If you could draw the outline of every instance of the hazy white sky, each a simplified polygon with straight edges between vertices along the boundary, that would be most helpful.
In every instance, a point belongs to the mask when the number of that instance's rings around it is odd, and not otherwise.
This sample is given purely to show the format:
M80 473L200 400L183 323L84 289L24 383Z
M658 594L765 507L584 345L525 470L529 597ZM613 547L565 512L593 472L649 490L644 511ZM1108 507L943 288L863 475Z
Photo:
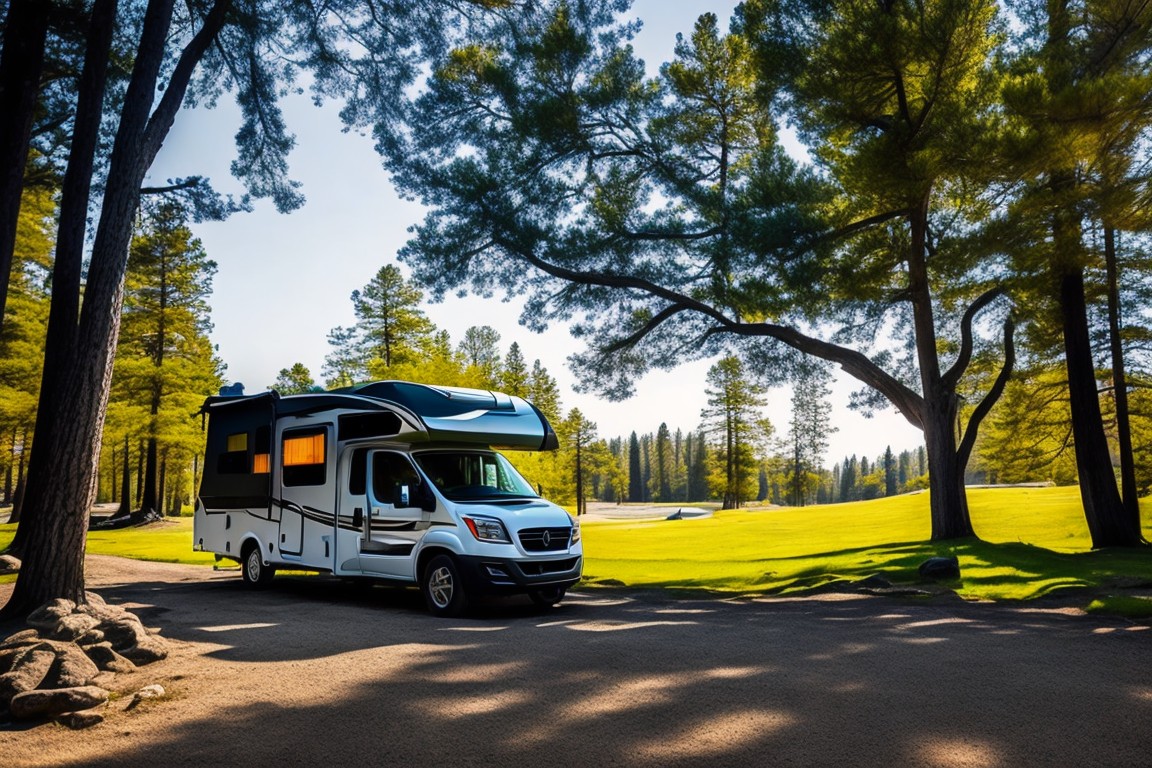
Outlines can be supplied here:
M301 361L319 382L330 329L355 323L349 294L367 283L382 264L392 260L407 238L407 228L421 219L421 206L397 198L368 137L342 133L336 105L317 110L305 96L288 101L285 116L298 141L291 157L291 177L302 182L308 204L290 215L279 215L267 201L260 202L253 213L234 216L226 222L194 225L193 229L218 267L212 299L214 330L212 336L228 369L228 381L243 383L248 394L261 391L274 381L279 370ZM638 385L638 394L627 402L613 403L573 392L573 378L564 360L579 347L563 328L556 327L539 336L518 325L519 306L492 300L450 298L424 307L431 320L458 342L468 326L487 324L500 331L502 349L517 340L529 362L538 357L560 384L564 408L579 407L605 437L655 431L663 421L672 429L694 430L705 402L705 377L710 361L686 364L671 372L651 372ZM181 112L149 177L152 183L195 174L209 177L219 191L241 193L240 185L229 176L239 118L234 105L222 101L216 109ZM892 408L867 420L847 408L848 394L859 386L844 376L833 387L833 420L839 430L831 437L827 466L850 454L878 456L888 444L896 451L916 447L923 438ZM671 58L676 32L688 34L698 14L711 10L726 22L736 2L696 0L635 0L632 13L645 23L633 45L654 74L660 63ZM767 414L781 434L788 429L790 390L773 389Z

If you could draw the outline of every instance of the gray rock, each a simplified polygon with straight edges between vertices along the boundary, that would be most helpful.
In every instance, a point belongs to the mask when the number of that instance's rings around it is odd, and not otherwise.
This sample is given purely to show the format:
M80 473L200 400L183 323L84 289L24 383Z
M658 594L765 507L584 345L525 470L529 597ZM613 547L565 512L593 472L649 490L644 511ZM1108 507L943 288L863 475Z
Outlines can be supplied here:
M25 629L9 636L2 642L0 642L0 651L11 648L20 647L38 642L40 638L39 632L34 629Z
M16 557L9 555L0 555L0 574L8 574L18 572L21 566L21 561Z
M33 690L39 687L48 675L56 659L55 653L49 648L34 648L23 649L19 656L15 659L10 671L0 676L0 705L7 705L15 695Z
M80 637L75 640L76 644L84 648L106 642L105 635L103 631L93 628Z
M109 643L102 643L84 648L86 654L96 665L101 671L110 672L127 673L135 670L136 666L133 662L116 652Z
M97 628L104 633L105 640L111 643L112 647L120 651L134 646L148 637L147 631L137 617L125 612L124 616L114 620L103 621Z
M99 602L92 601L77 607L76 612L97 618L102 622L113 622L135 617L122 607L113 605L106 604L93 593L88 593L90 597L97 597Z
M958 558L952 555L951 557L932 557L922 563L918 569L920 576L924 578L939 581L954 581L960 579L961 575Z
M107 690L93 686L76 687L50 690L35 690L17 694L12 700L9 707L12 716L18 720L37 718L52 718L66 713L89 709L107 702L109 695Z
M145 687L136 692L126 708L126 710L130 710L139 705L143 701L163 697L166 693L165 689L157 684L153 684Z
M100 624L100 619L92 616L80 613L73 613L59 619L54 628L45 632L46 636L52 639L69 642L73 642L84 636Z
M74 611L76 604L70 600L59 598L49 602L35 610L27 617L26 622L32 628L44 631L52 631L60 620Z
M43 644L51 646L56 655L56 660L47 678L41 685L45 688L72 688L86 686L100 671L96 665L84 652L80 647L72 643L44 640Z
M118 648L117 651L123 656L139 667L166 658L169 652L167 642L161 637L157 635L147 635L134 646L127 648Z
M69 712L56 717L55 722L74 730L79 730L91 727L104 721L104 716L96 712L89 710L77 712Z

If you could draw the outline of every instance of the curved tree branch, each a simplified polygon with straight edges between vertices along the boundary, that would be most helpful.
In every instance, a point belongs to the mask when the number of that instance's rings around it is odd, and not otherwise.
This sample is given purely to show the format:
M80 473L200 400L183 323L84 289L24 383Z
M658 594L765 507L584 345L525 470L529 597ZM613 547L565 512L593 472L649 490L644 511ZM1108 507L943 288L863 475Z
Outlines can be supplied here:
M1005 294L1004 288L996 287L984 293L971 304L964 314L961 324L961 349L956 361L942 377L942 385L953 392L970 363L973 350L973 339L972 326L975 316L983 309L994 300Z
M699 313L716 321L716 332L726 332L743 336L759 336L773 338L799 351L837 364L844 371L883 394L913 426L923 429L923 397L889 374L860 352L809 336L793 328L769 323L746 323L730 318L717 308L646 279L604 272L572 270L547 261L532 252L496 238L499 245L548 275L574 283L612 288L637 290L667 301L671 306L666 308L642 330L646 333L676 313L687 310ZM626 342L635 343L641 336L634 334Z
M963 437L957 451L958 466L965 467L974 447L979 427L981 423L1001 396L1011 375L1015 361L1014 337L1015 321L1010 315L1004 322L1004 363L997 378L988 392L975 409L965 429Z

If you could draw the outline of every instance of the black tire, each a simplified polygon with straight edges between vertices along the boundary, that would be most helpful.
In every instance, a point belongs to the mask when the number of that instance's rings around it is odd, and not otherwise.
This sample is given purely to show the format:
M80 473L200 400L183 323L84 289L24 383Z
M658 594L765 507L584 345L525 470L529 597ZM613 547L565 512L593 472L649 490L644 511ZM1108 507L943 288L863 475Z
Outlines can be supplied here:
M275 568L264 562L261 551L257 545L251 544L245 548L241 566L242 577L246 585L252 587L264 587L270 584L275 574Z
M542 608L549 608L553 607L562 601L566 593L566 587L547 587L541 589L533 590L528 593L529 597L536 606Z
M468 602L465 586L455 559L448 555L437 555L430 560L425 567L421 579L420 586L429 612L438 617L458 617L466 611Z

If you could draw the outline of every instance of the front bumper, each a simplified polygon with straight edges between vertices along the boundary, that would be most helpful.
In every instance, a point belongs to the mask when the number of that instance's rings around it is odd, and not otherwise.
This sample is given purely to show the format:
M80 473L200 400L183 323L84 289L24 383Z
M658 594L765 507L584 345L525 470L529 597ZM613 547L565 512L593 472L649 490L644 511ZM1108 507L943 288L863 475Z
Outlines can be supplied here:
M560 558L533 560L485 557L481 556L462 556L458 558L467 583L481 593L493 594L522 593L541 588L561 587L566 590L580 580L582 572L582 555L576 554Z

